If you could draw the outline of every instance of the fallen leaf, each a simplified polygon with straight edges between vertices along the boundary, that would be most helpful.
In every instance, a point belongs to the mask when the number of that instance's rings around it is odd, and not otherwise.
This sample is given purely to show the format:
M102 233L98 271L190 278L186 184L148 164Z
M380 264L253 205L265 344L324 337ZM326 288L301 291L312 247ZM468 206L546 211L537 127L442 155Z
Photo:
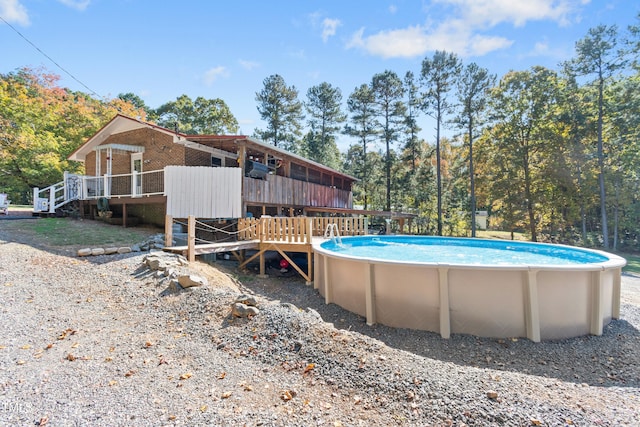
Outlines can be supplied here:
M109 381L108 385L111 386L115 386L117 383L118 382L114 380L110 380L112 381Z
M26 350L31 348L31 345L27 344L22 346L21 345L20 349Z
M145 347L147 348L153 346L153 343L150 341L146 341L145 343Z
M15 363L18 365L22 365L26 364L26 361L22 360L19 360Z
M228 391L227 392L223 392L221 396L224 400L225 399L229 398L232 394L232 392Z
M58 336L58 340L63 340L68 336L76 334L77 331L70 328L69 328L64 331Z
M285 390L280 393L280 398L284 401L289 401L293 399L294 396L295 398L296 393L295 391L289 390Z
M203 405L199 408L201 412L205 412L208 408L208 406L207 405Z
M539 426L542 424L540 420L536 419L531 419L531 421L532 425Z
M49 421L48 417L44 416L46 417L41 417L37 425L41 427L45 426L47 425Z
M126 374L125 372L125 377L129 377L135 374L137 372L134 370L129 370Z
M176 419L177 418L176 416L172 414L173 415L169 415L168 419L172 421Z
M314 369L315 368L315 364L314 363L310 363L305 367L304 372L305 374Z
M49 344L44 348L48 350L52 348L53 346L53 344L51 343Z
M181 380L185 380L190 378L192 375L192 373L187 373L180 375L179 379Z
M72 361L76 360L76 357L70 353L68 354L67 354L66 358L68 361Z
M70 347L73 348L77 348L79 347L79 343L75 343Z
M218 377L219 380L224 379L226 375L226 372L222 372Z

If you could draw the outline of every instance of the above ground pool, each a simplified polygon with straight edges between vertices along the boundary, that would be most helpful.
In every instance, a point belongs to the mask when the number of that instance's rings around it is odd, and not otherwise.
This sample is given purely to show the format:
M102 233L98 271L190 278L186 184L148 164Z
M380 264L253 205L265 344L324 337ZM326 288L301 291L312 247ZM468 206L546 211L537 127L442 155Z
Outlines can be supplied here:
M486 337L526 337L534 341L567 338L588 334L601 335L604 326L619 315L621 269L627 263L623 258L604 252L560 245L498 240L408 236L360 236L332 239L314 245L315 269L315 285L328 303L335 303L346 309L367 317L367 323L439 332L446 339L453 333L463 333Z

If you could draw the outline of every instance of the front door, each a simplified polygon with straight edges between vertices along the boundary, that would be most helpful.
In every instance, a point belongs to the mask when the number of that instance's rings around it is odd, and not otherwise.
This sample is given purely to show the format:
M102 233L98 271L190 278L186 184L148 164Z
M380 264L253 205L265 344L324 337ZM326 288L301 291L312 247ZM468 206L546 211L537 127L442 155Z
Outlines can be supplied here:
M132 197L140 196L142 193L142 175L141 177L142 169L142 153L131 153L131 163L132 185Z

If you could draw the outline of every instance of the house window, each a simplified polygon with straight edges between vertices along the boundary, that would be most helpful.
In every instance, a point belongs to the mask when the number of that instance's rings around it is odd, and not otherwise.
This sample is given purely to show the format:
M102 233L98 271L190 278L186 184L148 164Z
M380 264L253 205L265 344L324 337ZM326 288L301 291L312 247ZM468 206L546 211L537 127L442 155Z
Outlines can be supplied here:
M211 159L211 166L214 167L221 167L222 165L222 160L223 159L212 156Z

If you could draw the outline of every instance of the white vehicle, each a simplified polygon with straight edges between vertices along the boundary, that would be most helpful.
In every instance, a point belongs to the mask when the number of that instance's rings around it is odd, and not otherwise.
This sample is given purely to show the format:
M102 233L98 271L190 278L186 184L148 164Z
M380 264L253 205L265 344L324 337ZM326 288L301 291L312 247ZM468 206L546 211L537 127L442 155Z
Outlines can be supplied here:
M11 202L8 198L8 195L4 193L0 193L0 213L5 213L3 214L8 215L8 209Z

